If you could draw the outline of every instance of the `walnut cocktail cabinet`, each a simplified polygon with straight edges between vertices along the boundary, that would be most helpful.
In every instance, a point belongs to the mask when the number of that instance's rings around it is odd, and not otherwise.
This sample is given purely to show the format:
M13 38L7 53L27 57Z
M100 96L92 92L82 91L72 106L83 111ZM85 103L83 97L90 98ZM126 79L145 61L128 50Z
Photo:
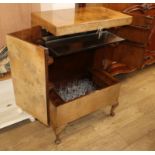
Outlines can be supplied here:
M110 114L114 116L114 110L118 104L120 85L119 81L104 70L104 67L100 64L104 63L99 59L100 53L104 53L104 48L123 41L123 39L107 31L103 31L99 34L95 33L98 28L107 28L130 24L132 19L131 16L107 9L98 7L88 8L87 7L83 9L71 10L73 9L36 13L32 15L32 19L33 27L29 29L17 32L7 35L7 44L9 51L9 56L16 100L16 104L20 106L24 110L31 114L44 124L52 126L56 135L56 143L60 143L59 135L64 128L68 123L108 105L112 106Z

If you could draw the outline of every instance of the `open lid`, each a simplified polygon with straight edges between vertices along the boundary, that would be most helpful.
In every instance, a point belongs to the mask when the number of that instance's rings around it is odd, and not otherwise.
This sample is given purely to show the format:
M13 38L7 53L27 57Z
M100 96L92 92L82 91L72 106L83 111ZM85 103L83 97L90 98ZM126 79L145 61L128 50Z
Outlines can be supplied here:
M99 29L103 29L120 26L127 25L131 24L132 20L132 16L127 15L104 7L98 6L86 6L88 7L81 8L69 9L57 10L40 12L32 13L32 26L37 25L41 26L46 29L53 34L57 36L58 36L77 33L82 32L95 30Z

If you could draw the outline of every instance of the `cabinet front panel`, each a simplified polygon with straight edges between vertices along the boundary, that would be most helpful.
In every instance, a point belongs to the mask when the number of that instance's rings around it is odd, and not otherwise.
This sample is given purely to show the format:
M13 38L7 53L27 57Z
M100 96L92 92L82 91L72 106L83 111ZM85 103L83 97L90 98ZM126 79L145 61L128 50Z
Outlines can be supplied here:
M99 109L105 106L109 105L113 105L117 103L118 101L119 92L120 88L120 83L111 86L104 89L98 90L90 94L75 100L67 103L58 107L57 114L57 124L58 126L76 120L76 119L86 115Z

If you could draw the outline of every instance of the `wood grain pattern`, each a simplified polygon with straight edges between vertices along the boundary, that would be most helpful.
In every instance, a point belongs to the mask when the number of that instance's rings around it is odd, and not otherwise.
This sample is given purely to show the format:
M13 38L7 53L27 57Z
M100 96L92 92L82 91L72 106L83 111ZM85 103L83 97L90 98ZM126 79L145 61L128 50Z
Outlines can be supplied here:
M46 87L47 89L46 82L46 72L45 68L46 64L46 59L45 52L44 48L35 45L15 37L8 35L7 38L7 44L9 51L9 55L11 66L12 75L15 93L16 99L16 104L18 105L24 110L28 112L45 124L49 123L48 122L47 117L47 108Z
M100 6L107 7L107 8L119 11L122 11L127 8L133 5L137 4L139 3L86 3L86 6Z
M128 70L128 66L130 69L133 65L135 68L133 71L136 69L143 68L154 63L155 63L154 50L152 44L155 41L151 40L154 38L154 27L155 19L153 14L155 13L154 11L155 9L154 5L150 4L141 4L137 5L134 5L125 9L123 12L125 13L133 16L133 21L131 25L126 25L128 26L121 27L114 31L113 32L117 35L123 37L128 42L130 47L125 49L124 46L119 46L119 50L117 48L115 54L115 58L120 59L119 61L116 60L118 63L121 62L128 65L125 72L131 71L133 70ZM114 72L116 73L118 69L118 74L120 74L122 70L124 72L120 67L116 67L115 69L112 69L114 67L113 64L111 68L111 73ZM120 52L116 52L118 51L122 51Z
M58 95L54 95L52 91L50 94L49 108L50 122L50 123L53 128L56 135L56 141L60 141L59 137L61 133L68 124L69 123L80 118L98 110L101 108L109 105L109 106L113 107L110 114L114 114L114 110L116 106L117 104L118 106L118 101L120 89L120 83L108 73L95 70L92 71L94 82L101 86L101 89L97 90L86 95L73 100L68 102L60 101L62 103L56 104L57 103L60 97ZM107 84L107 86L104 85Z
M21 106L25 110L41 121L46 124L48 123L47 116L48 112L53 114L49 114L54 118L50 118L52 121L56 135L57 136L67 123L71 122L77 119L90 113L95 111L103 106L108 105L112 106L118 104L118 100L120 84L116 84L116 83L112 86L110 86L109 82L107 87L85 96L67 103L58 106L50 111L47 111L49 97L46 91L48 89L47 76L50 72L50 66L47 70L47 65L48 61L46 57L45 50L38 45L35 45L37 40L41 37L39 27L33 28L29 30L25 30L12 34L13 36L9 35L7 38L8 45L10 53L9 56L11 60L12 75L15 88L16 100L17 104ZM39 13L34 13L32 16L32 23L34 24L34 19L39 19L37 24L40 26L44 26L48 31L52 30L56 28L56 32L55 35L61 35L93 30L100 28L107 28L129 24L131 23L133 17L124 14L101 7L87 7L89 8L75 10L71 9L40 13L42 17L39 17ZM80 68L80 72L90 67L88 65L81 69ZM58 72L57 70L50 76L54 76ZM101 17L99 14L99 9L103 14ZM76 18L70 19L70 15ZM71 70L71 64L67 64ZM51 103L55 101L55 99L51 99ZM107 78L110 80L110 74ZM99 82L100 81L104 80L99 78ZM73 70L77 73L74 67ZM74 15L72 12L76 11ZM65 61L66 64L69 61ZM54 14L54 19L52 18ZM66 17L64 21L64 16ZM72 20L74 21L72 24ZM44 25L42 25L42 21ZM104 79L106 81L108 79Z
M104 89L96 91L90 94L75 100L70 102L66 104L60 105L57 109L57 125L59 126L73 121L79 118L97 110L107 105L113 105L117 103L118 101L120 86L120 84L116 84L116 85L108 87Z
M101 28L105 29L106 28L117 27L115 26L129 25L132 21L132 17L128 15L123 14L119 12L102 7L97 6L99 7L87 7L83 8L69 9L52 11L48 11L42 12L32 13L32 25L39 25L45 28L50 32L57 36L61 35L70 34L87 31L95 30Z

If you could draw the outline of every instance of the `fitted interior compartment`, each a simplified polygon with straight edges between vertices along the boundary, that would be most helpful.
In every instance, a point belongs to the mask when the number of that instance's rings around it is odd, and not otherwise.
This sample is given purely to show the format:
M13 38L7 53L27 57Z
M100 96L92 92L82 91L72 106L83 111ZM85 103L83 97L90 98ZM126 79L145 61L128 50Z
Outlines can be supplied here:
M92 51L88 50L87 51L74 54L57 58L56 57L54 63L50 66L49 67L49 73L48 71L49 76L49 80L52 84L53 86L49 93L51 99L53 104L57 106L72 101L76 99L90 94L96 91L96 90L100 90L117 83L118 81L114 78L104 71L98 70L93 67L95 62L94 61L94 56L96 51Z
M57 37L50 40L48 40L45 42L45 46L49 49L53 57L58 57L62 56L67 55L85 50L90 49L96 48L105 45L117 42L124 40L123 39L107 31L96 32L92 31L94 32L81 33L76 35L72 35L63 37Z
M94 50L97 48L102 47L106 45L112 44L117 42L117 43L124 40L123 38L119 37L112 33L108 31L93 31L80 33L69 35L59 36L55 36L39 26L35 26L30 29L19 31L11 34L15 37L33 44L44 47L45 48L49 50L48 55L54 57L54 58L69 55L83 51L88 50Z
M99 31L99 30L87 32L80 33L62 36L55 36L45 30L42 29L41 31L42 33L42 37L37 42L48 49L49 51L49 55L50 55L55 58L55 57L59 57L68 55L72 54L86 50L98 48L103 46L117 42L123 41L124 39L120 37L119 37L112 33L108 31L104 30Z
M87 75L81 75L81 77L72 79L65 79L62 81L56 81L58 82L54 83L54 87L50 92L49 94L53 104L56 106L72 101L76 99L87 95L91 95L91 93L96 92L94 91L100 90L117 83L119 81L114 78L110 77L110 76L108 73L100 71L95 71L95 70L91 72L93 73L87 72Z
M48 48L49 52L50 55L54 57L58 57L72 54L78 52L85 51L83 50L93 49L109 44L122 41L124 40L123 38L119 37L112 33L107 31L93 31L74 34L70 35L60 36L55 36L52 34L43 29L39 26L35 26L30 29L25 30L14 33L12 34L16 37L34 44L43 46L47 48Z
M82 48L77 52L68 53L66 54L54 57L54 61L53 59L51 65L47 66L48 77L47 82L48 90L50 90L49 95L51 99L55 105L60 105L74 100L81 97L92 93L96 91L107 87L113 84L107 80L111 80L112 77L108 76L104 73L102 73L102 77L106 76L106 78L104 79L98 76L93 69L96 63L94 58L96 53L96 50L98 46L93 46L96 48ZM58 37L53 36L52 34L44 30L39 26L26 30L17 32L13 34L15 38L16 37L39 46L44 46L45 48L45 43L49 41L53 43L55 43L56 46L60 45L60 42L65 42L67 41L69 46L69 41L73 40L74 44L77 40L80 41L79 38L85 39L86 40L81 40L81 42L86 41L91 47L91 42L89 42L90 38L87 36L91 36L93 35L98 36L96 32L89 32L81 33L76 36L70 35ZM68 85L72 85L72 87L76 87L76 85L81 85L81 89L86 89L83 93L76 88L80 93L69 99L66 99L62 96L61 95L60 90L63 89L63 90L67 89ZM114 43L112 42L117 42L117 39L123 40L122 39L118 37L114 38L112 34L106 31L105 34L101 35L101 40L100 40L94 43L102 43L103 46L105 42L103 42L104 39L108 41L107 44ZM50 49L49 50L48 54L53 56L53 55ZM108 37L104 38L104 36L105 35ZM71 91L75 91L72 89L71 87ZM52 48L54 47L53 45Z
M68 123L88 114L97 110L104 106L111 105L109 106L114 106L118 105L118 99L120 87L120 83L114 78L103 70L103 68L98 67L97 62L102 65L102 59L98 59L98 56L96 55L98 48L87 49L56 57L52 57L52 52L47 50L49 49L44 47L44 41L50 40L55 37L53 35L41 29L42 27L38 26L30 29L24 30L11 34L7 36L7 40L11 58L11 62L14 70L13 71L14 82L16 86L17 91L16 92L17 104L46 125L51 124L55 128L63 126ZM77 81L81 83L82 87L84 82L86 89L83 94L79 94L70 99L66 100L57 92L57 89L61 89L61 87L66 87L71 84L77 83ZM105 47L102 47L101 53L104 53ZM55 38L61 39L67 36L63 36ZM87 87L92 87L89 91ZM22 101L24 97L24 104ZM16 68L18 63L18 69ZM80 90L77 88L78 92ZM90 32L86 32L85 34Z

